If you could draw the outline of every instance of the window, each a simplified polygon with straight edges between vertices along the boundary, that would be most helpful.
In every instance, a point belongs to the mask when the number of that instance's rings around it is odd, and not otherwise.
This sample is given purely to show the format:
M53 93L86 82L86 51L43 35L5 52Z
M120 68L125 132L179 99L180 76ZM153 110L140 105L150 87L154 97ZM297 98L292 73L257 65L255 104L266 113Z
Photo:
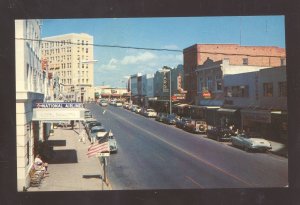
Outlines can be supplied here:
M248 58L243 58L243 65L248 65Z
M212 90L213 86L213 84L212 77L210 76L207 77L207 83L206 81L207 85L207 89L209 90Z
M248 85L240 85L238 86L234 86L226 88L225 93L226 96L231 97L249 97L249 89Z
M286 59L284 58L279 59L281 60L281 66L285 66L286 64Z
M273 95L273 83L263 83L263 96L266 97L272 97Z
M198 91L199 93L202 92L203 88L203 79L204 78L200 77L198 79Z
M216 82L216 91L222 91L222 78L220 74L218 74L215 76Z
M278 85L279 93L279 97L287 97L287 82L279 82Z
M86 48L86 53L88 53L88 48Z

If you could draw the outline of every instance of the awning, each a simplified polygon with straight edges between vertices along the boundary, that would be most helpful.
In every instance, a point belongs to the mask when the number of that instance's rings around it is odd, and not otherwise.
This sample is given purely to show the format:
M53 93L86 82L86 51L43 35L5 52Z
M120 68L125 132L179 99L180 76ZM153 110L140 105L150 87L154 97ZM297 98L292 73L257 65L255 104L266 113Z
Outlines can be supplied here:
M236 109L223 108L219 108L217 111L221 113L227 113L232 114L236 112L238 110Z
M86 109L82 108L33 108L33 113L32 120L35 121L62 121L77 120L84 121L85 119L85 113Z
M189 106L189 104L178 104L180 105L176 105L176 106L181 108Z

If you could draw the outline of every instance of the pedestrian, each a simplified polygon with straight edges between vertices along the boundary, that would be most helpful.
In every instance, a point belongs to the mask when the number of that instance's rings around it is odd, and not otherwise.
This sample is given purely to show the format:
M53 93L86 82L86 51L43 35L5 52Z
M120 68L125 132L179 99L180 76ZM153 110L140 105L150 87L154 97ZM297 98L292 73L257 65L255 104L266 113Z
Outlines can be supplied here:
M45 174L48 174L48 163L42 161L41 156L38 154L37 154L34 161L34 166L35 170L40 170L45 172Z

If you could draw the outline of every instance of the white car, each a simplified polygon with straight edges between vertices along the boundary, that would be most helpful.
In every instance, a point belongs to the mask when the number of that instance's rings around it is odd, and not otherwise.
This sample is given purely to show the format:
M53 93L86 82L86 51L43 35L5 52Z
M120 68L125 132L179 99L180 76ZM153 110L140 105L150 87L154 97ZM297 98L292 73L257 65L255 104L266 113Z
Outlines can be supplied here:
M273 149L272 148L271 143L268 141L262 138L260 138L252 137L244 133L242 133L231 137L231 141L233 146L241 147L242 148L246 151L255 150L265 151Z
M122 102L116 102L115 106L120 107L122 107Z
M108 105L107 101L102 100L102 102L101 100L99 104L103 107L108 106Z
M156 117L157 116L157 112L155 110L151 109L146 109L144 113L145 116L148 117Z

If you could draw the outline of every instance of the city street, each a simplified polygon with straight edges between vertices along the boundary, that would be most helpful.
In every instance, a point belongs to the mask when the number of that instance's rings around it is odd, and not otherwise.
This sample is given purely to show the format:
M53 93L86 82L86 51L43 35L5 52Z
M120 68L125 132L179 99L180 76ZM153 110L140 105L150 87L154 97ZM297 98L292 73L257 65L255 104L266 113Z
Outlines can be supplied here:
M288 160L286 158L268 153L260 153L246 152L238 148L232 147L230 143L221 143L207 138L203 135L189 133L175 127L157 122L153 119L149 119L119 107L110 106L103 108L95 103L85 105L90 110L95 118L102 122L105 128L111 129L118 144L118 153L110 155L108 163L108 176L112 190L153 189L183 189L206 188L233 188L256 187L285 187L288 183Z

